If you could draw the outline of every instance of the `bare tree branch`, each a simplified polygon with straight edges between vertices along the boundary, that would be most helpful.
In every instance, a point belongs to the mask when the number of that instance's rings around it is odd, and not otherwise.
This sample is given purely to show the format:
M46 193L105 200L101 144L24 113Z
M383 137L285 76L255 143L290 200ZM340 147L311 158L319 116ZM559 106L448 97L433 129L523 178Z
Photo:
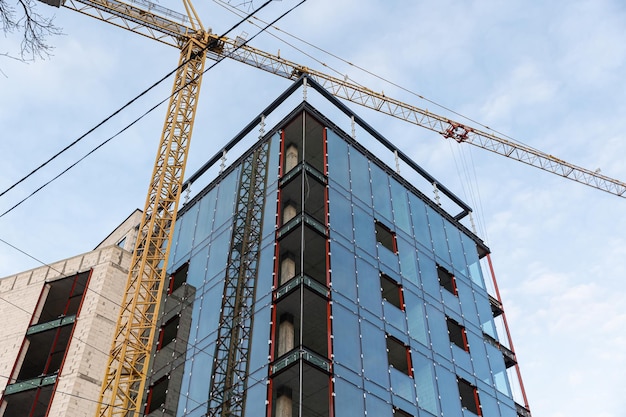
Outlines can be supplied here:
M22 37L19 56L22 61L32 61L38 58L44 59L50 56L53 48L48 42L48 38L52 35L57 35L62 33L59 27L55 26L52 17L45 17L38 13L36 7L36 0L15 0L15 5L8 4L10 0L0 0L0 25L5 36L16 33L21 33ZM9 53L0 55L5 56L12 57Z

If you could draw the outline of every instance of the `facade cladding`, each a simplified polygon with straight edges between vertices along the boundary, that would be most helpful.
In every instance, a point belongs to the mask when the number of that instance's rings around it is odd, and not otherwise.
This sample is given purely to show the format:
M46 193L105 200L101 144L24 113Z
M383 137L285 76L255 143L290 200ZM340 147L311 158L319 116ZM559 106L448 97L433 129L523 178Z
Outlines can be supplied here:
M499 344L493 316L502 312L487 291L479 261L489 251L476 236L308 104L304 102L181 210L177 222L169 267L171 278L161 315L161 326L148 384L146 413L155 416L349 416L434 416L455 417L479 415L489 417L527 415L527 410L515 403L506 369L516 365L513 354Z

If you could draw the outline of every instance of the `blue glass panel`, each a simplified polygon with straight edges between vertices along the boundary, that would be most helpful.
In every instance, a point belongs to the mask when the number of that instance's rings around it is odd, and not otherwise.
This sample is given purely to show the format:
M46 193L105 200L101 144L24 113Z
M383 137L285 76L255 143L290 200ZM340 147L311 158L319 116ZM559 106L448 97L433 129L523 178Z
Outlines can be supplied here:
M216 186L206 195L202 198L199 204L199 208L197 224L194 240L194 245L198 244L206 239L211 231L213 222L216 202L217 188Z
M187 284L193 286L197 290L202 286L205 281L206 267L207 262L208 248L206 250L196 254L191 258L187 275Z
M466 329L466 333L472 357L474 372L477 378L490 386L492 382L490 365L487 357L484 338Z
M271 311L270 306L261 307L257 305L255 312L250 349L249 365L250 373L254 372L258 369L267 364L268 364L270 331Z
M460 272L466 275L465 270L466 272L467 267L465 259L464 250L461 240L461 235L457 227L452 224L448 220L444 219L444 225L449 248L452 260L452 264L455 270Z
M334 303L332 310L333 316L332 320L334 344L333 342L334 354L334 358L336 362L350 369L357 374L361 374L361 342L359 332L359 327L358 316L352 312Z
M351 241L353 240L353 232L352 209L350 200L343 195L332 189L330 189L329 196L329 208L330 226L332 230L336 231Z
M504 362L503 356L500 350L488 343L484 343L491 367L492 373L497 390L511 397L511 392Z
M384 387L372 381L366 379L364 382L365 392L366 390L366 395L373 395L387 402L391 402L391 394L389 386L389 382L388 381Z
M216 281L202 296L202 305L200 313L200 318L198 326L198 340L201 340L210 335L214 338L213 332L214 334L218 327L221 307L221 301L223 293L223 283Z
M257 272L257 282L256 299L258 304L260 299L270 294L272 289L273 281L274 255L274 245L269 245L261 250Z
M391 388L393 393L411 402L415 402L416 398L415 391L415 386L413 378L402 372L392 367L391 366L390 371Z
M333 369L335 376L343 379L350 382L356 386L363 388L363 379L361 370L359 365L359 370L351 369L347 368L341 365L335 360L333 367ZM360 350L360 344L359 347Z
M361 324L362 339L363 361L364 374L369 379L384 387L389 387L389 382L388 361L381 357L381 353L386 351L386 341L384 331L378 328L366 321L362 321Z
M453 360L457 366L469 373L473 375L472 362L470 357L470 353L464 350L453 344L451 347L452 351Z
M429 223L426 210L426 204L418 197L414 194L408 192L412 220L413 224L413 228L416 240L427 248L432 250L432 242Z
M340 379L336 379L335 386L335 415L340 416L364 416L364 396L362 391L350 383Z
M413 244L397 236L398 253L400 264L401 275L405 278L417 285L419 285L417 266L417 253Z
M442 298L445 306L454 312L460 315L461 314L461 310L459 300L459 298L447 290L446 289L442 289L441 294L442 294Z
M411 236L413 235L413 232L410 219L409 208L407 197L407 191L402 185L392 178L389 178L391 187L393 211L394 213L394 222L399 228Z
M375 257L376 251L375 223L372 215L356 206L353 207L354 213L354 222L355 244L371 257Z
M384 264L391 269L394 273L399 273L399 255L391 251L381 244L377 243L376 245L378 250L378 255L380 262Z
M507 402L503 399L504 400L500 400L500 416L503 417L517 417L518 415L516 412L514 405L512 402Z
M414 375L417 392L418 406L423 409L435 414L439 414L438 405L438 394L433 365L432 361L420 354L413 352L412 356L412 360L414 371Z
M215 213L214 225L213 230L219 229L229 218L233 216L237 191L239 174L240 168L238 168L229 174L220 182L218 192L217 203Z
M431 305L426 305L427 316L428 320L428 325L430 332L433 350L449 360L451 359L450 341L446 321L445 315Z
M211 244L207 267L207 278L210 279L214 278L219 273L221 277L222 270L224 272L228 259L228 255L230 247L231 239L232 234L230 230L226 230L217 236L214 236Z
M193 240L198 209L198 204L196 204L177 221L177 225L179 232L177 237L178 239L176 247L176 254L174 258L174 263L188 257Z
M263 221L263 225L262 236L265 237L269 235L273 237L276 229L276 224L277 220L276 216L277 206L277 189L273 189L266 194L266 199L264 208Z
M481 391L479 399L480 399L480 403L481 407L482 415L487 416L501 416L499 409L498 403L496 399L490 395Z
M465 320L474 325L480 328L480 323L478 319L477 311L472 288L467 284L461 280L457 280L456 283L458 295L462 310Z
M331 275L332 289L338 292L344 296L355 301L357 297L356 288L355 255L352 252L340 245L332 242L331 247L331 266L332 270Z
M387 323L399 330L402 334L406 334L406 319L405 312L399 309L398 307L383 300L383 306L384 318Z
M267 398L267 388L265 384L257 383L253 383L253 385L247 387L246 396L246 415L264 415L263 409ZM247 382L250 384L252 381Z
M434 260L425 254L418 252L418 262L421 281L424 291L437 300L441 300L441 287L439 283L436 264Z
M460 399L456 375L441 366L436 366L436 372L438 383L439 393L441 400L442 415L446 417L462 417Z
M381 168L374 164L371 164L372 192L374 203L374 209L377 214L377 218L383 217L387 223L392 223L393 219L391 204L390 188L388 181L388 176Z
M349 175L350 171L348 159L348 147L347 143L331 130L327 130L328 161L329 169L329 177L338 183L347 190L350 190L350 184Z
M269 161L267 167L268 177L268 186L272 185L278 180L279 176L279 168L280 146L280 133L275 133L272 137L269 142Z
M443 219L440 214L430 207L426 206L428 216L435 254L447 264L450 265L450 256L444 226Z
M475 291L474 296L482 329L486 334L490 335L494 339L498 340L497 332L495 326L493 318L493 314L491 310L491 306L487 296Z
M380 278L378 269L362 259L357 259L358 283L359 304L366 309L374 314L378 318L382 317L382 312L381 308L382 304L382 298L380 288Z
M368 162L364 155L353 148L350 148L350 173L352 190L353 194L368 206L372 206L372 195L370 185L370 178Z
M409 291L404 290L404 295L409 334L412 338L426 346L428 346L428 333L424 311L424 304L421 298Z
M392 417L392 405L371 394L367 394L365 399L367 415L377 417Z
M210 385L210 370L212 369L213 353L215 347L213 343L204 349L194 349L193 354L192 363L193 363L191 372L189 376L190 379L189 388L188 404L204 404L204 410L206 414L208 396Z

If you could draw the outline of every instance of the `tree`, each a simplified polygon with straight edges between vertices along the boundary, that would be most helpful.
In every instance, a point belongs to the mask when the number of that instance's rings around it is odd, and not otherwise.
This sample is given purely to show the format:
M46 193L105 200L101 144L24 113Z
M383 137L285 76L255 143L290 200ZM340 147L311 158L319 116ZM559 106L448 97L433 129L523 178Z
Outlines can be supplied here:
M24 61L32 61L38 58L44 59L50 56L53 48L48 42L49 36L61 34L61 30L53 22L54 17L44 17L36 11L37 0L0 0L0 25L6 37L12 34L17 34L22 37L20 47L20 51L18 56L12 55L10 51L4 52L0 50L0 55Z

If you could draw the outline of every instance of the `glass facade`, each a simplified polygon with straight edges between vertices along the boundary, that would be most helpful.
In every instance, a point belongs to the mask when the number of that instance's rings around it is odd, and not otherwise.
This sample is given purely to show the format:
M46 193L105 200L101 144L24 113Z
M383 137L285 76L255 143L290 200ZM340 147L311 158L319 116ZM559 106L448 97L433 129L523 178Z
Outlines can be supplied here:
M514 417L518 415L507 375L508 363L495 331L493 301L486 289L478 258L488 252L482 242L454 219L313 108L304 102L180 211L168 268L176 285L170 285L161 316L163 337L155 350L148 392L150 415L202 416L224 415L281 417L300 416L375 416ZM252 176L244 172L260 158L257 150L262 149L263 161ZM178 320L178 333L172 338L172 320ZM162 395L164 379L168 381L167 395ZM245 193L256 197L241 200Z

